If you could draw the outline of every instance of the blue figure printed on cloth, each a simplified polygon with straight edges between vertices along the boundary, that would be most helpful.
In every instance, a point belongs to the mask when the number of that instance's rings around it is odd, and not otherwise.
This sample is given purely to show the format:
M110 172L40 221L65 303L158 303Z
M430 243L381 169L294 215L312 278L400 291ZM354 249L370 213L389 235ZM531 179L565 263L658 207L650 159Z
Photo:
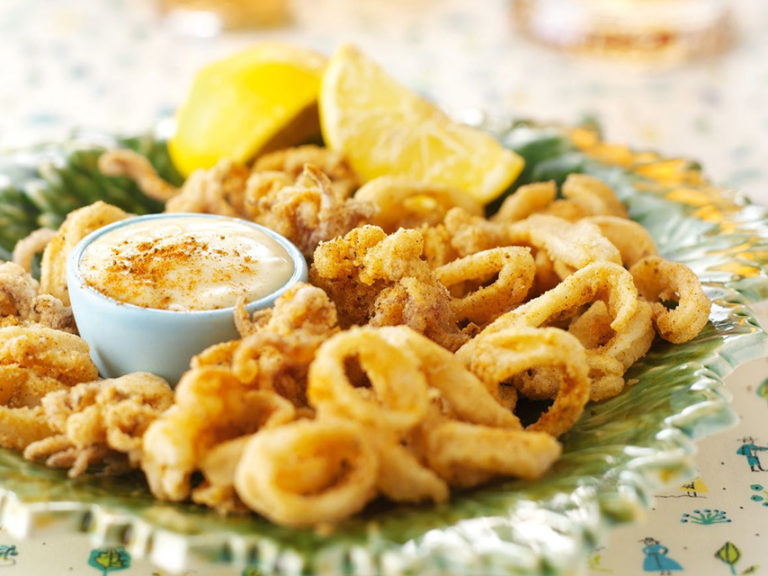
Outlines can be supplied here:
M0 545L0 567L11 566L15 565L16 561L14 557L18 557L18 552L15 545L6 545L2 544L4 545Z
M755 438L751 437L745 437L740 440L742 442L742 446L738 448L736 453L739 455L745 456L751 471L755 472L760 471L768 471L767 469L763 468L759 458L758 452L768 451L768 446L762 446L755 444Z
M642 540L644 547L642 551L645 557L643 563L643 570L646 572L657 572L661 575L669 575L673 571L678 571L683 570L682 566L677 562L667 556L668 552L668 548L664 546L657 540L651 537L647 537Z

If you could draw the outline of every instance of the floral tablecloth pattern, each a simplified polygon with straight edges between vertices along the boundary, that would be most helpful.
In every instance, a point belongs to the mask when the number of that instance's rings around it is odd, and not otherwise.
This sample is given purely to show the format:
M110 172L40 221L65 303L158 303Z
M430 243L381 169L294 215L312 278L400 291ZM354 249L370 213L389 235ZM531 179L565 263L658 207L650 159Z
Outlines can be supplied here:
M603 126L607 139L700 161L714 182L738 189L757 203L768 204L768 16L768 4L762 0L741 0L733 3L738 31L736 46L717 59L664 70L590 60L577 60L529 43L516 32L508 1L463 2L459 0L295 0L291 5L292 20L286 26L208 38L181 37L166 28L151 0L2 0L0 16L0 150L63 138L76 128L135 134L169 116L184 96L195 70L206 63L259 40L286 40L329 53L343 41L357 44L398 78L451 111L482 110L498 115L571 123L593 117ZM583 566L582 574L630 576L648 574L735 575L768 573L768 359L760 359L740 368L727 379L741 422L737 427L699 442L697 479L658 492L644 522L614 529ZM119 548L95 548L85 535L47 533L37 538L17 541L0 527L0 575L84 574L159 575L163 572ZM191 569L184 574L249 575L248 568Z

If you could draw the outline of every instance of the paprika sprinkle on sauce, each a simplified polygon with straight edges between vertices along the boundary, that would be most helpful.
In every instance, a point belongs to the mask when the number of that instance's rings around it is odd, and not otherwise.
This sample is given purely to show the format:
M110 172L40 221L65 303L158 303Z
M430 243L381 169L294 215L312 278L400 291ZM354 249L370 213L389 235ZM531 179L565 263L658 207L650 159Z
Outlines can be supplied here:
M116 228L94 240L84 251L79 264L81 274L88 285L114 300L143 307L180 311L217 309L234 305L242 295L249 301L266 296L278 289L289 280L294 270L290 255L276 240L246 222L209 218L191 215L163 220L149 220Z

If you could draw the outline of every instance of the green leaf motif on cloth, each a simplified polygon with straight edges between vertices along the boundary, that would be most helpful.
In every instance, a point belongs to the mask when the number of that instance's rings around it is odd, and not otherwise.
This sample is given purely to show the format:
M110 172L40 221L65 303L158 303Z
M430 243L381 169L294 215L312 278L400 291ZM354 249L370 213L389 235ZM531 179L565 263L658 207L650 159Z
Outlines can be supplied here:
M89 557L88 565L101 571L104 576L111 572L126 569L130 567L131 561L130 555L122 548L100 548L92 550Z

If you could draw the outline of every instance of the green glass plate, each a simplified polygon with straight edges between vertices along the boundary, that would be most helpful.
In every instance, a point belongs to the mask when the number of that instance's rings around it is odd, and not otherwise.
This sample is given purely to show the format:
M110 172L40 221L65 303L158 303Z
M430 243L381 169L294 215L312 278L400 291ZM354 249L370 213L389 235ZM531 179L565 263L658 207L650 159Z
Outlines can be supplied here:
M617 191L634 218L649 229L664 256L687 263L698 274L714 304L708 325L694 341L677 347L660 342L627 375L635 384L614 399L589 406L580 422L564 438L564 455L539 482L508 481L458 494L443 506L395 506L377 502L363 514L323 533L282 528L256 516L225 518L195 505L156 502L148 492L140 475L114 479L92 475L74 479L24 460L11 451L0 451L0 523L17 536L60 520L73 530L90 532L98 545L121 544L135 555L146 555L162 567L176 571L205 562L253 567L258 574L333 576L459 575L463 576L560 575L574 572L612 524L633 521L648 508L653 492L665 483L686 481L694 475L695 440L734 425L735 417L723 379L738 365L767 353L768 347L749 304L768 296L768 213L737 195L712 187L695 163L603 143L593 128L553 128L521 123L490 122L486 124L507 145L526 157L526 168L518 183L550 178L560 181L571 172L589 173L604 179ZM113 139L95 146L88 138L40 150L5 155L0 164L0 229L5 230L6 256L15 238L39 224L59 221L64 211L97 198L117 199L138 212L156 209L128 181L107 179L95 173L93 162L100 146L128 145L143 151L169 178L174 178L162 141L149 136L141 139Z

